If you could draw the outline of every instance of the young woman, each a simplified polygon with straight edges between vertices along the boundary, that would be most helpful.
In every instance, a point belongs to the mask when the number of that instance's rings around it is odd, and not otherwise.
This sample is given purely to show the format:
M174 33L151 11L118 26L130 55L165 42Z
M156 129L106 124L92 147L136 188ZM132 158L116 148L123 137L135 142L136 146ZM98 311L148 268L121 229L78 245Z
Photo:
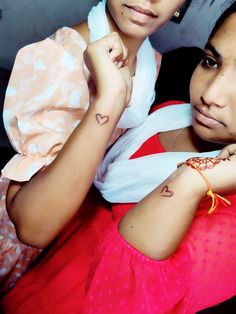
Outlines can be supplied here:
M235 60L236 50L235 38L236 16L236 4L233 4L222 16L217 23L206 46L203 59L193 74L190 88L191 104L166 105L151 114L143 125L129 131L114 145L118 151L118 159L115 155L113 148L109 151L98 174L97 182L115 175L115 168L120 175L123 164L133 161L136 177L127 190L126 179L130 173L122 173L122 179L125 184L116 194L123 193L129 201L134 193L137 200L149 191L153 191L136 205L128 204L120 204L114 205L111 212L102 200L94 199L89 195L83 204L80 218L73 221L64 231L37 265L23 277L2 302L5 313L89 313L194 313L236 295L236 252L235 248L236 226L236 184L234 175L236 164L235 106L236 96L234 82L236 78ZM113 159L115 163L106 169L106 159ZM121 152L124 144L131 145L127 153ZM219 149L229 144L218 156ZM112 186L108 186L108 191L112 196ZM120 73L114 66L114 75ZM162 177L157 179L160 170ZM159 186L153 190L153 184ZM140 188L139 181L143 182Z
M184 0L175 0L170 3L163 1L103 0L91 10L86 21L72 28L65 27L59 30L51 37L23 48L17 55L11 78L8 86L4 108L4 121L6 129L13 146L18 153L2 170L2 177L12 180L8 192L7 202L10 216L16 225L19 238L23 241L28 237L25 231L32 227L31 231L39 235L40 246L45 246L54 238L66 221L73 217L88 191L97 168L108 145L114 142L126 129L138 125L145 119L154 98L154 87L160 64L160 55L154 51L147 37L168 21ZM97 89L106 93L108 100L111 95L103 76L94 84L95 74L89 72L84 59L84 53L88 44L90 53L94 50L93 57L96 64L100 59L96 57L97 43L92 43L105 36L110 57L120 69L125 61L130 72L128 85L133 85L132 96L130 91L124 105L119 89L116 96L119 101L102 103ZM1 228L2 236L7 238L1 246L0 256L4 255L6 247L11 247L11 258L4 258L1 266L3 270L1 277L12 271L12 265L16 265L18 278L28 262L36 251L21 245L16 239L13 227L5 216L7 222ZM110 106L117 106L117 116L105 128L100 126L107 118L103 113L109 114ZM94 119L86 120L77 126L88 109L97 110L95 124ZM27 262L23 265L21 259L17 265L17 257L27 255ZM41 238L42 234L52 229L51 235L45 239ZM28 219L28 212L35 213L35 219ZM108 66L101 63L100 70L105 71L104 66ZM46 171L35 174L46 167ZM37 241L29 244L38 246ZM29 185L25 183L33 177ZM128 107L122 111L129 101ZM60 152L65 141L66 144ZM3 182L5 189L7 183ZM77 193L73 190L77 187Z

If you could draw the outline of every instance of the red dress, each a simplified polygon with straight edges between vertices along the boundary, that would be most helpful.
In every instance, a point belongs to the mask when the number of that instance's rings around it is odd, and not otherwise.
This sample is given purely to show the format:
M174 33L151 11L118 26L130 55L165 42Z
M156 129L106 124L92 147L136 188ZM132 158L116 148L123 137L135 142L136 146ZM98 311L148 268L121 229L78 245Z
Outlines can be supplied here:
M210 204L209 200L202 201L190 228L178 250L168 259L161 261L154 260L145 256L130 245L119 235L118 226L120 218L134 205L130 204L120 204L114 205L111 210L107 203L91 192L84 203L84 216L74 220L54 243L38 264L29 271L3 299L3 307L4 313L18 314L73 314L77 313L90 314L120 314L131 313L154 314L165 313L172 314L193 313L221 302L235 295L236 289L236 195L226 196L232 202L232 206L220 207L211 215L206 214ZM165 151L158 140L158 134L148 140L131 158L137 158L144 155Z

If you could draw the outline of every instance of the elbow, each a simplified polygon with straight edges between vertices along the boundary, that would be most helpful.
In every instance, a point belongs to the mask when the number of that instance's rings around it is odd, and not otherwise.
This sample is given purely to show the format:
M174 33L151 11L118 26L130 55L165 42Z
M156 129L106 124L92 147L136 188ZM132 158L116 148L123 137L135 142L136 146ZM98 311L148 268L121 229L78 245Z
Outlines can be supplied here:
M40 249L42 249L46 247L52 240L52 236L50 231L45 229L40 222L30 215L27 215L17 214L21 212L14 206L9 206L8 209L8 214L11 220L14 225L16 234L19 241L28 246L33 247Z
M14 225L16 234L18 239L24 244L28 246L33 247L40 249L44 248L51 242L51 238L49 233L44 229L42 229L42 227L40 223L33 221L30 217L14 215L14 208L11 209L13 210L9 211L8 211L10 219L11 219Z
M21 192L21 188L23 184L18 182L11 182L8 189L6 201L6 208L9 216L15 227L17 237L23 244L40 249L44 248L52 241L53 237L52 232L50 228L46 229L44 225L41 220L37 214L37 210L33 210L32 203L27 202L25 203L20 200L18 196Z
M44 248L51 242L45 234L41 234L41 232L38 232L38 230L34 228L28 228L27 226L23 226L15 225L16 233L18 239L24 244L31 247L34 247L38 249L42 249Z

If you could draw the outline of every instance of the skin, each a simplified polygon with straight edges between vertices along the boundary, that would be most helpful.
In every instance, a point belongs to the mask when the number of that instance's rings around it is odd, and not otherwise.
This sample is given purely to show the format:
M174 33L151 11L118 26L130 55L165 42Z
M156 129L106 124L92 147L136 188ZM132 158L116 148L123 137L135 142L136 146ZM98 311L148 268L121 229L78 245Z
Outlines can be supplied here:
M85 53L85 59L97 87L97 96L82 122L72 135L55 161L44 171L38 174L21 188L20 193L10 194L14 189L14 183L10 188L7 201L11 213L19 234L25 242L37 246L44 246L51 241L78 210L90 186L98 164L101 160L112 132L130 96L131 88L131 79L130 70L127 64L127 51L121 43L119 34L115 33L102 40L90 46ZM207 188L205 181L194 169L185 164L180 167L158 187L124 216L120 223L119 228L121 235L133 246L146 255L159 260L168 258L178 248L194 218L195 212L201 199L206 196ZM234 127L236 115L234 103L236 93L232 84L236 72L234 58L236 51L234 30L236 25L236 18L235 13L227 20L210 41L216 51L220 52L220 66L214 62L209 62L217 56L209 56L209 45L206 50L206 56L194 73L190 90L193 109L193 127L185 130L180 134L186 139L180 148L183 151L192 147L197 151L203 151L211 142L212 148L222 146L226 143L235 143ZM235 192L236 184L234 175L236 166L235 150L235 144L230 144L220 154L221 158L227 158L204 170L214 192L223 194ZM203 124L195 113L195 108L203 108L221 123L212 124L212 118ZM169 131L160 135L165 148L168 144ZM69 196L65 199L59 199L60 191ZM84 165L83 169L72 166L79 163ZM74 193L74 185L80 193ZM186 181L192 184L186 188ZM104 76L104 68L109 69ZM91 139L88 146L86 138ZM59 179L63 172L63 181ZM86 154L77 154L82 151ZM114 90L114 77L116 82ZM180 147L176 145L177 152ZM105 123L101 119L106 118Z
M236 128L236 90L235 86L236 72L236 36L235 32L236 24L236 14L232 14L224 23L207 45L203 60L194 72L191 82L190 93L193 113L192 117L192 128L188 128L180 135L185 137L180 150L185 151L191 146L197 151L204 151L207 143L211 143L212 147L219 148L219 142L222 146L226 143L233 143L222 150L219 156L219 163L212 158L206 162L205 166L201 168L211 185L213 191L220 194L235 193L236 189L235 175L236 163L236 136L235 132ZM201 199L206 196L207 184L194 168L185 164L180 167L164 182L126 214L120 223L119 228L121 234L128 242L146 255L156 259L165 259L171 256L179 246L192 222L196 210ZM162 143L168 146L167 140L170 132L162 133ZM210 114L211 118L199 115L199 111ZM191 182L191 184L186 186L186 182ZM201 160L194 160L197 164ZM177 151L180 151L177 144Z
M18 233L26 243L43 246L51 241L78 210L90 186L97 167L101 160L114 127L123 111L129 97L131 89L131 77L129 68L127 64L127 51L120 42L120 36L116 33L90 46L85 53L85 59L97 87L97 96L82 122L72 135L55 161L44 171L38 174L21 188L20 192L13 194L14 184L10 188L8 195L8 207L17 228ZM195 212L201 199L206 195L207 187L205 182L195 169L184 164L180 167L158 187L124 216L120 223L119 228L121 235L133 246L146 255L159 260L168 258L178 248L194 218ZM192 146L196 151L203 151L208 143L212 143L212 147L219 147L219 143L234 142L233 130L235 118L234 100L236 93L231 84L236 72L234 60L232 56L236 56L235 35L236 18L233 14L217 32L210 42L220 54L223 66L212 68L212 64L208 58L208 49L203 63L197 69L193 76L190 89L193 108L197 106L205 108L221 122L219 130L211 125L202 125L193 110L193 128L188 128L181 133L185 140L181 150ZM217 193L231 193L236 191L235 172L236 167L235 148L235 143L222 150L221 157L228 160L223 160L204 172L212 186L212 190ZM164 147L168 145L167 141L169 134L161 134ZM107 117L106 123L100 123L97 114ZM60 190L69 197L59 199ZM217 97L211 92L217 84ZM83 169L72 165L83 164ZM74 193L74 186L81 193ZM116 61L123 61L119 66ZM187 187L185 182L192 182ZM87 138L91 139L87 146ZM103 72L106 67L110 70ZM176 145L177 152L180 146ZM78 154L82 151L87 154ZM114 90L114 77L116 81ZM63 172L63 180L60 179ZM228 100L223 103L222 99ZM102 63L102 67L97 66Z
M152 34L170 19L174 13L185 1L181 0L174 0L169 3L169 1L152 0L148 1L140 0L108 0L107 3L108 8L107 13L110 25L112 30L118 32L124 44L127 48L129 52L129 65L132 75L135 73L136 55L140 46L146 37ZM136 7L136 6L148 11L152 12L153 16L149 16L138 12L132 9Z
M123 43L129 52L129 58L128 62L131 73L134 76L136 63L136 55L139 48L147 36L151 35L170 19L174 13L185 1L181 0L175 0L171 1L171 5L168 1L160 0L151 0L147 1L139 0L107 0L107 9L106 11L111 31L118 33ZM89 44L89 35L87 22L75 26L75 29L80 32ZM139 13L131 8L138 7L144 10L151 11L153 16Z
M206 46L204 60L196 69L193 75L190 86L191 100L193 112L193 117L192 124L195 132L202 138L211 142L217 142L223 144L235 143L236 138L236 125L235 121L236 117L236 90L235 86L236 76L236 44L235 42L236 14L233 14L222 26ZM204 117L204 115L210 115L212 119Z
M180 0L174 0L170 2L166 1L155 0L151 1L135 0L108 0L107 2L109 21L113 31L117 31L120 35L125 44L128 40L142 40L153 33L169 20L173 16L174 12L186 1ZM147 10L149 12L141 13L137 11L136 7L143 10Z
M209 42L206 46L203 59L194 72L191 80L190 89L190 95L192 107L192 128L186 128L180 135L176 143L176 147L177 151L198 151L198 152L218 149L222 149L227 144L235 143L236 139L236 126L235 122L236 116L236 108L235 104L236 100L235 86L236 74L236 44L234 44L235 37L234 30L236 26L236 14L232 14L217 32L213 38ZM168 151L172 151L172 140L178 132L177 130L160 134L160 138L163 145ZM208 114L211 118L203 117Z
M173 1L167 5L165 1L126 1L108 0L108 16L111 29L116 31L106 36L102 39L88 46L84 54L86 64L96 85L96 95L81 123L74 130L55 160L43 171L39 172L28 182L23 183L11 181L8 191L6 202L9 215L15 225L17 234L20 240L29 245L42 248L48 245L71 219L77 214L92 184L94 176L105 152L114 129L130 98L132 87L131 76L135 73L136 59L136 53L145 38L164 23L184 1ZM147 18L148 22L141 26L137 24L137 19L143 20L142 15L135 18L135 23L132 22L125 4L131 5L135 4L144 8L152 10L161 17ZM87 23L85 22L75 27L88 42L89 36ZM78 168L78 164L84 166ZM124 33L127 28L128 32Z
M55 160L45 170L38 173L28 182L25 183L11 182L7 195L7 207L9 215L16 227L17 234L21 241L35 247L44 247L56 236L69 220L73 218L78 211L86 196L94 178L97 168L101 161L105 152L114 129L126 105L130 98L132 86L132 81L128 67L126 65L127 51L122 44L121 46L119 37L116 33L112 33L104 39L96 43L89 46L85 53L85 58L86 64L92 75L97 88L97 92L96 96L91 104L87 113L79 125L72 133ZM117 66L112 59L116 59L117 55L124 64L122 68ZM114 81L116 81L115 88L110 87ZM104 67L107 71L104 77ZM78 163L84 167L77 167ZM75 194L75 187L79 192Z

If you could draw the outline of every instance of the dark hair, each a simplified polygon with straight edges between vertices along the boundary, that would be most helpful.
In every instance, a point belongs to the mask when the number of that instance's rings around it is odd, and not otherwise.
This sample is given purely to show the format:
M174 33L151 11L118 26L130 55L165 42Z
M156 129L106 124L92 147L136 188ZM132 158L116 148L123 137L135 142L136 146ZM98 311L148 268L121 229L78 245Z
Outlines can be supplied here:
M223 13L216 22L209 36L209 41L212 38L221 26L227 19L231 14L236 13L236 1L234 1Z
M201 60L203 55L202 49L195 47L181 47L174 50L167 52L162 56L162 60L159 74L156 83L156 97L154 103L155 105L163 103L169 100L178 100L190 103L189 90L189 83L193 72L198 64Z

